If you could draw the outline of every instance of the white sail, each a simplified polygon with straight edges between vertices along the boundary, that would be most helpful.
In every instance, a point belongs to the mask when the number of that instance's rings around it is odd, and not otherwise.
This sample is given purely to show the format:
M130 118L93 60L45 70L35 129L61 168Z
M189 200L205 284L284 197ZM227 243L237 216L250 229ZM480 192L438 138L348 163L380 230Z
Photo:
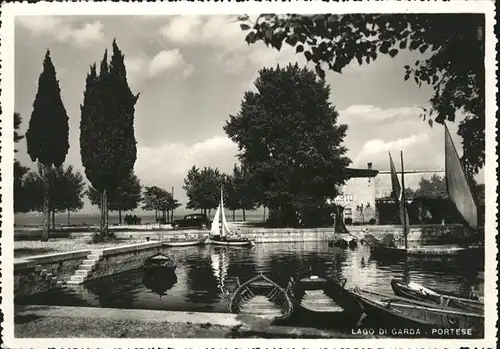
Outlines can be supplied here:
M223 189L221 186L221 199L220 203L222 220L221 235L222 237L227 235L231 234L229 227L228 227L225 215L224 205L223 196Z
M216 210L214 218L211 225L211 235L221 235L220 229L219 226L219 218L221 209L221 205L219 205Z
M445 159L446 177L447 189L449 196L454 203L457 209L462 216L472 228L478 228L478 211L469 185L458 154L446 124L445 125Z
M228 226L225 215L224 209L221 210L222 218L222 232L221 236L225 236L231 234L231 232Z

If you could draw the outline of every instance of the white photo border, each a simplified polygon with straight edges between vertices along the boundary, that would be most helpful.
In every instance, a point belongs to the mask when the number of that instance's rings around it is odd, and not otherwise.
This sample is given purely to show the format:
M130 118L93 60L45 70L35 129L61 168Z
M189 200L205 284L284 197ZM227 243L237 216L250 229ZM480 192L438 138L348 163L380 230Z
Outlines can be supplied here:
M88 348L152 348L231 348L288 347L317 348L338 347L349 348L384 347L413 348L454 348L465 347L496 348L497 324L497 254L496 235L497 193L496 114L497 108L496 93L497 89L496 68L495 4L491 1L411 2L340 2L330 3L317 1L313 2L191 2L181 1L177 2L100 2L72 2L4 3L1 7L0 50L1 68L0 72L1 80L1 168L2 179L1 188L1 231L1 284L2 310L4 317L2 328L3 346L11 348L83 347ZM485 242L485 339L479 339L369 339L213 339L150 339L80 338L76 343L74 338L14 338L13 246L14 242L12 231L14 224L12 179L14 154L13 129L14 95L14 17L21 15L135 15L210 14L311 13L485 13L486 141L485 190L486 194Z

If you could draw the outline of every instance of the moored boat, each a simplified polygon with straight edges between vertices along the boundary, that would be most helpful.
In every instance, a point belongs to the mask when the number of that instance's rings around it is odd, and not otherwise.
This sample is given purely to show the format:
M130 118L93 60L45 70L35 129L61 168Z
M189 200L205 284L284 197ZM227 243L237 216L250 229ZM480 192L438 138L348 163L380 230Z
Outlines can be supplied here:
M311 276L300 278L295 284L293 290L294 300L297 306L309 311L316 312L338 312L344 310L334 300L325 290L329 280L318 276L312 275Z
M484 302L479 299L479 297L471 295L471 298L465 298L450 293L438 292L413 282L405 282L399 279L391 279L391 286L395 294L399 296L416 300L429 302L441 305L446 307L459 309L484 314Z
M481 336L484 332L484 316L474 312L468 312L455 309L446 308L436 304L431 304L414 300L411 300L396 296L388 296L383 294L365 290L355 287L350 293L358 300L364 312L370 317L382 318L389 321L393 324L407 328L420 329L424 331L429 331L433 329L457 329L470 330L473 336Z
M168 271L173 271L175 270L177 265L176 264L171 258L163 254L160 253L148 258L144 261L143 268L149 271L151 271L159 270L159 271L163 270Z
M217 238L212 236L213 237L207 237L205 241L206 244L208 244L226 246L234 246L249 247L254 246L254 242L250 240L243 238L225 237L218 239Z
M229 228L226 219L224 211L223 198L223 192L221 187L221 196L220 203L216 210L211 226L211 230L209 236L206 238L205 243L214 245L231 246L250 247L254 245L254 243L252 240L234 235Z
M237 313L264 316L276 319L285 319L291 316L294 309L294 305L287 288L286 290L270 279L262 274L252 278L239 286L231 297L229 308L231 313Z
M195 246L202 245L204 244L206 239L204 238L202 239L186 239L170 240L164 241L163 240L162 245L166 247L176 247Z

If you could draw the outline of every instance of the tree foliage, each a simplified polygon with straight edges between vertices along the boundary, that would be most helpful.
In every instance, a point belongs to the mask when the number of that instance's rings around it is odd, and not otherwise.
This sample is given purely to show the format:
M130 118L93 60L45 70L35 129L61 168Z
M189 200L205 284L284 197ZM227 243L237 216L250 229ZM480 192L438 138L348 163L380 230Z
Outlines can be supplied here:
M194 165L188 172L184 182L183 189L185 190L189 200L186 206L189 209L210 210L218 207L220 200L220 191L221 187L227 180L226 175L220 172L217 168L205 167L201 170Z
M28 130L26 134L27 148L28 153L32 161L37 161L41 166L42 172L44 179L43 204L44 220L43 229L41 237L41 241L48 241L49 233L49 211L48 207L49 199L48 195L50 189L48 179L45 178L53 166L60 167L63 163L69 150L69 134L68 117L59 92L61 92L57 78L55 68L52 62L49 50L47 50L43 63L43 69L38 81L38 88L33 105L33 111L30 118Z
M415 191L414 197L437 198L448 198L447 187L446 182L444 177L434 174L430 179L422 178L419 183L419 187Z
M255 22L251 22L248 16L239 16L241 29L249 31L245 40L250 44L261 41L279 51L285 43L295 48L296 52L315 64L315 70L321 78L325 77L324 67L339 73L354 60L360 65L372 62L382 55L395 57L402 49L421 53L423 57L415 61L413 65L406 65L402 71L405 80L411 80L420 86L425 83L433 88L434 94L430 100L430 107L424 108L422 116L432 126L433 122L455 121L457 112L462 111L466 116L459 121L458 133L461 137L464 151L462 159L468 174L474 174L485 165L485 101L484 36L485 20L483 14L389 14L345 14L298 15L294 14L281 15L269 14L260 15Z
M83 198L85 191L85 184L82 174L78 172L74 172L74 168L70 165L65 169L61 166L50 168L48 172L44 174L43 170L40 164L37 172L33 171L28 173L23 183L26 190L24 198L27 211L34 211L43 212L44 175L49 182L48 203L49 214L52 214L52 222L54 226L53 215L58 212L76 211L83 208Z
M134 119L135 105L139 96L132 93L128 84L124 62L124 56L114 40L112 57L109 63L106 49L100 65L100 70L98 75L95 62L91 67L86 79L83 103L81 107L80 139L81 157L87 178L95 189L102 195L101 218L102 233L107 234L107 194L115 191L119 183L130 177L137 157L136 142L134 132Z
M30 210L28 202L26 196L28 194L24 185L24 176L28 173L29 169L21 164L16 158L14 161L13 192L14 196L14 212L27 212ZM21 122L22 121L19 113L14 113L14 142L17 143L25 137L18 133ZM14 149L14 152L17 153L17 149Z
M51 59L50 52L47 50L43 63L43 70L38 81L38 90L33 105L33 111L29 122L29 126L26 136L28 153L32 161L36 161L45 166L59 166L63 164L69 149L69 134L68 117L59 92L61 92L57 78L55 69Z
M338 113L329 101L330 89L323 81L318 81L314 72L296 65L289 65L285 68L265 68L259 71L259 76L255 82L256 92L246 91L238 115L232 115L224 127L226 133L239 147L239 157L245 169L245 182L255 195L252 200L275 211L279 211L283 217L283 224L296 224L300 221L311 221L315 211L325 206L327 197L332 199L337 196L336 184L343 184L346 178L345 168L351 162L345 155L347 149L341 145L347 129L347 125L337 125Z
M119 211L119 220L121 224L121 212L135 210L138 206L142 199L141 191L142 189L140 182L136 175L132 173L129 177L121 181L112 192L109 193L108 198L109 199L108 208L111 211ZM95 189L91 185L86 193L92 204L101 208L101 194Z
M158 221L158 217L157 213L159 212L163 213L162 218L163 220L167 220L166 213L172 211L181 206L178 200L174 199L172 194L166 190L155 186L149 186L144 188L143 210L151 211L155 211L155 217Z

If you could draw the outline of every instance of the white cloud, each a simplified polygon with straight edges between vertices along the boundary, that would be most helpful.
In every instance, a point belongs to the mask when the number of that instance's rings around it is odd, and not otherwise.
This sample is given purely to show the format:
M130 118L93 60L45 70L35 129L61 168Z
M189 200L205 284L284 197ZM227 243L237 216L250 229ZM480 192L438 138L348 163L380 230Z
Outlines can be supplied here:
M130 78L131 84L136 84L141 78L151 78L163 74L164 72L173 70L181 72L182 77L186 78L194 72L194 66L186 61L179 49L163 50L159 52L152 58L147 57L144 53L137 56L126 56L125 59L126 68Z
M371 105L352 105L338 112L344 121L357 121L356 118L362 119L359 121L368 122L396 121L396 119L414 121L419 120L418 117L422 112L421 108L414 106L407 107L385 108L386 109Z
M30 32L33 37L36 37L44 35L53 37L55 40L66 43L79 48L85 48L94 43L103 41L104 37L103 28L103 24L97 20L78 25L72 22L69 17L39 16L20 16L16 18L19 24Z
M209 166L218 168L222 171L230 171L236 161L237 146L228 138L224 136L215 136L200 142L190 145L179 143L167 143L155 148L139 147L137 160L135 168L137 174L145 184L153 184L161 186L171 185L172 181L176 182L180 187L182 184L182 180L193 165L200 167Z
M160 74L167 70L181 68L189 65L187 63L184 59L179 49L174 49L172 50L165 50L158 52L148 64L148 72L149 76L155 76Z
M158 31L161 35L172 43L180 45L193 45L205 47L209 47L215 50L215 55L218 62L225 68L225 72L231 74L235 74L239 73L250 65L253 68L260 68L264 66L274 66L279 63L282 64L299 61L305 64L305 59L300 55L295 55L294 49L285 44L281 51L267 47L262 43L257 43L252 45L248 45L245 40L246 33L240 29L239 23L234 21L235 16L176 16Z

